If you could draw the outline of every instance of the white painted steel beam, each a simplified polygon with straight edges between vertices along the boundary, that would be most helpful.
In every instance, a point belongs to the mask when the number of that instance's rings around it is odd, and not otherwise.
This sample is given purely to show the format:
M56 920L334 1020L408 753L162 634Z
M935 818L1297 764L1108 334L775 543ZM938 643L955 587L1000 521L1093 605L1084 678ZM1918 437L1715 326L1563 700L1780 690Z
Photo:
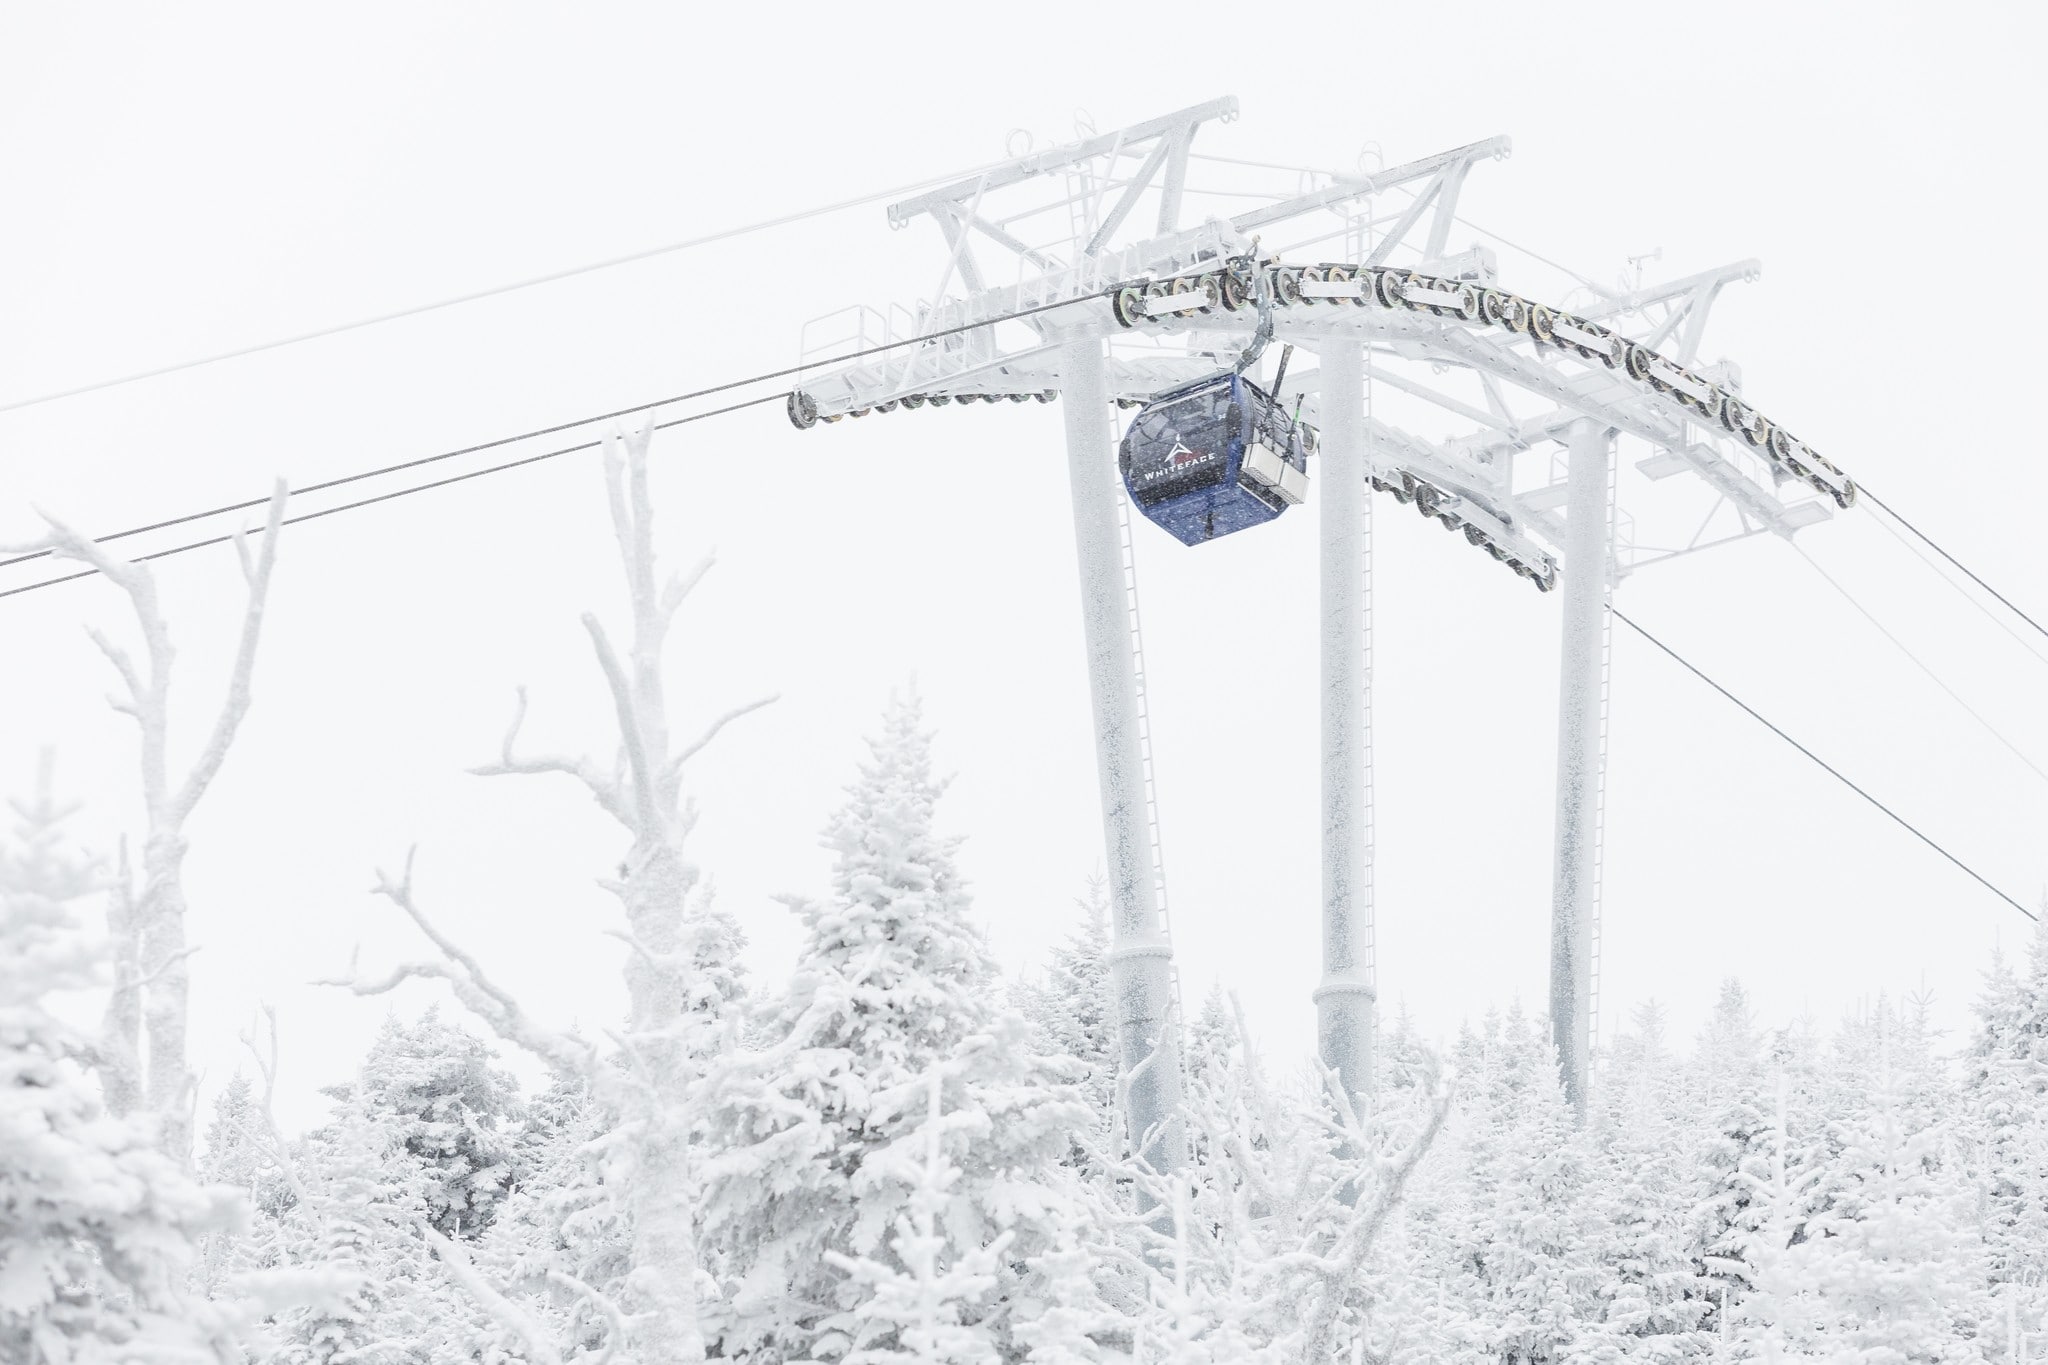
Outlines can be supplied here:
M1571 427L1568 444L1566 552L1562 569L1562 617L1550 991L1552 1030L1567 1099L1581 1119L1585 1113L1590 1072L1592 937L1598 850L1597 805L1602 755L1599 720L1602 623L1607 602L1609 549L1608 468L1613 456L1613 432L1588 419Z
M1155 899L1156 875L1149 838L1133 653L1115 500L1123 496L1114 464L1103 342L1091 336L1066 342L1061 351L1066 435L1112 915L1111 981L1133 1149L1156 1171L1176 1170L1188 1160L1180 1105L1182 1073L1173 998L1171 945Z
M1363 403L1363 347L1342 340L1322 349L1320 370L1323 431L1318 482L1320 540L1322 839L1322 975L1314 992L1320 1057L1356 1105L1369 1101L1373 1088L1376 1001L1367 953L1372 934L1371 863L1366 841L1366 730L1370 680L1365 649L1366 591L1365 559L1366 437Z

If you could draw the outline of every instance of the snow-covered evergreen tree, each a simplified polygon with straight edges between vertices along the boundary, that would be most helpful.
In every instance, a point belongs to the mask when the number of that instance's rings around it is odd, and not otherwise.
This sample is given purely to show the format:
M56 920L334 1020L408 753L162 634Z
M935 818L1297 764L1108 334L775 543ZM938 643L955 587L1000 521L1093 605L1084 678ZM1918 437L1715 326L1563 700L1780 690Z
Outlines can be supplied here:
M210 1183L226 1185L252 1194L262 1163L254 1135L258 1126L252 1083L239 1069L215 1098L213 1116L204 1134L204 1147L197 1162L200 1175Z
M238 1071L215 1098L212 1119L207 1127L198 1164L199 1178L206 1183L234 1190L252 1216L250 1226L216 1229L201 1240L197 1284L210 1298L226 1291L231 1274L261 1263L262 1252L256 1247L272 1224L259 1205L267 1165L258 1145L259 1120L250 1079Z
M1068 1160L1093 1178L1102 1176L1088 1150L1118 1156L1123 1142L1117 1106L1118 1056L1108 958L1110 946L1106 881L1098 875L1089 877L1084 895L1075 902L1082 916L1068 938L1053 947L1043 981L1019 983L1016 1001L1032 1024L1039 1049L1050 1057L1069 1057L1079 1064L1078 1087L1095 1118L1077 1138Z
M239 1356L230 1318L188 1295L185 1281L195 1241L233 1218L233 1205L196 1183L156 1147L154 1124L107 1114L88 1070L95 1053L92 1045L49 1011L48 995L103 986L106 961L74 921L68 904L94 885L91 869L62 839L64 814L50 797L47 779L39 800L13 806L21 825L17 838L0 842L0 1360L19 1365L97 1365L119 1361L225 1361Z
M1837 1122L1842 1138L1829 1183L1835 1194L1816 1216L1798 1186L1823 1174L1818 1167L1802 1173L1787 1171L1787 1138L1779 1137L1765 1197L1756 1202L1765 1214L1748 1250L1755 1287L1739 1308L1737 1341L1749 1358L1825 1362L1834 1365L1894 1365L1898 1362L1956 1363L1983 1359L1976 1341L1988 1310L1981 1246L1971 1222L1969 1194L1952 1165L1941 1158L1941 1126L1914 1116L1909 1071L1893 1068L1886 1056L1879 1061L1868 1119Z
M2015 972L2001 955L1995 956L1975 1007L1976 1026L1963 1059L1962 1105L1967 1119L1962 1131L1963 1155L1981 1190L1981 1226L1994 1282L2011 1285L2028 1301L2030 1316L2038 1317L2048 1298L2048 927L2048 914L2036 926L2024 972Z
M1462 1195L1439 1212L1442 1263L1448 1291L1461 1297L1465 1318L1457 1344L1477 1359L1524 1362L1533 1365L1569 1359L1584 1327L1603 1316L1588 1250L1597 1240L1589 1202L1590 1149L1563 1098L1559 1070L1543 1019L1532 1019L1516 1004L1503 1018L1489 1015L1482 1032L1463 1037L1457 1054L1462 1096L1451 1148L1461 1168Z
M405 1148L399 1130L358 1099L345 1100L331 1122L300 1145L293 1158L294 1174L305 1193L282 1218L281 1263L316 1270L337 1291L325 1303L283 1314L277 1325L285 1343L278 1365L340 1365L361 1358L424 1364L433 1358L431 1343L447 1326L437 1291L440 1279L420 1230L430 1219L428 1170Z
M955 1246L943 1222L963 1173L945 1150L944 1069L930 1072L926 1118L911 1138L869 1156L871 1170L900 1166L892 1177L912 1190L887 1242L891 1257L851 1256L828 1250L825 1258L868 1288L869 1295L856 1309L856 1343L845 1357L847 1365L1000 1365L1002 1356L989 1332L977 1330L970 1320L985 1316L1012 1233L1004 1230L986 1245Z
M1406 1091L1416 1086L1434 1064L1433 1055L1420 1036L1404 1000L1397 1004L1392 1024L1384 1028L1376 1049L1377 1089L1384 1092Z
M948 1349L969 1359L976 1350L1019 1359L1041 1326L1057 1327L1057 1347L1041 1342L1040 1359L1076 1359L1075 1315L1090 1311L1081 1211L1062 1158L1093 1116L1067 1075L1073 1063L1040 1054L1021 1015L1003 1005L954 860L954 841L936 833L933 814L941 792L915 698L898 696L826 837L836 856L830 896L797 904L806 942L788 991L767 1010L768 1048L724 1067L703 1107L714 1119L705 1165L704 1231L728 1290L716 1333L724 1355L763 1362L879 1358L873 1353L909 1349L900 1322L875 1306L884 1271L930 1286L1003 1238L1010 1239L993 1286L961 1289L949 1306ZM932 1246L920 1233L899 1244L900 1219L920 1227L919 1200L930 1201L920 1163L934 1159L953 1172L935 1220L949 1249L923 1268L903 1256ZM932 1159L925 1145L936 1127L942 1150ZM928 1117L934 1083L941 1119Z
M1184 1025L1183 1068L1191 1076L1234 1070L1242 1063L1244 1049L1249 1045L1238 1029L1230 999L1220 981L1215 981L1205 993L1201 1003Z
M1616 1038L1598 1096L1602 1103L1591 1137L1599 1148L1592 1172L1592 1209L1596 1222L1592 1251L1602 1309L1599 1324L1588 1329L1578 1358L1591 1365L1604 1361L1674 1362L1702 1358L1712 1341L1700 1328L1709 1311L1690 1250L1691 1186L1687 1143L1679 1126L1671 1093L1675 1082L1673 1060L1664 1043L1662 1014L1652 1002L1635 1012L1633 1032Z
M1767 1180L1777 1135L1760 1094L1762 1079L1761 1041L1745 990L1733 979L1725 981L1688 1071L1683 1114L1704 1138L1693 1158L1693 1215L1689 1243L1709 1306L1705 1324L1718 1332L1722 1307L1735 1305L1751 1285L1745 1252L1760 1228L1761 1211L1755 1206L1758 1183Z
M442 1020L436 1007L430 1006L415 1023L388 1014L348 1091L368 1118L383 1128L422 1171L429 1223L444 1236L474 1238L487 1228L515 1179L512 1127L518 1112L517 1085L481 1038Z
M631 1268L631 1241L624 1208L605 1182L605 1151L615 1144L607 1108L592 1097L582 1077L561 1074L534 1098L525 1110L515 1140L519 1180L490 1229L482 1253L499 1278L520 1294L529 1309L552 1326L556 1339L583 1350L600 1350L611 1327L592 1300L560 1279L565 1274L615 1299L622 1293Z

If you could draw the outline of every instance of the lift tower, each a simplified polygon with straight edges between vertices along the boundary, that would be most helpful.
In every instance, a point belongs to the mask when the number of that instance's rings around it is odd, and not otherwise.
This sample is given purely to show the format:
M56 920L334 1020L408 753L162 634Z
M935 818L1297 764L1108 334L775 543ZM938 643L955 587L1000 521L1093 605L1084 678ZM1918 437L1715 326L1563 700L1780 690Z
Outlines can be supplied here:
M1759 273L1751 260L1656 285L1599 286L1579 275L1552 281L1557 297L1508 290L1491 249L1452 235L1476 230L1457 215L1468 173L1510 150L1498 137L1391 167L1334 173L1195 152L1201 130L1236 116L1236 101L1222 99L1014 160L890 207L893 227L930 217L947 250L931 299L912 308L851 309L805 328L806 360L855 344L914 343L805 373L789 404L796 425L933 405L1063 398L1113 918L1111 968L1133 1139L1157 1169L1179 1165L1177 1009L1136 603L1132 521L1112 471L1108 403L1138 404L1233 366L1256 328L1320 356L1319 369L1295 368L1283 396L1324 431L1312 478L1321 502L1322 972L1314 989L1322 1060L1354 1095L1370 1092L1374 1013L1366 490L1389 493L1562 603L1556 855L1552 892L1551 1017L1567 1094L1583 1110L1598 1004L1599 891L1608 657L1606 601L1621 578L1645 566L1765 532L1787 537L1855 500L1842 472L1746 400L1733 362L1700 363L1703 326L1720 290ZM1432 441L1383 418L1382 405L1465 429ZM1624 440L1635 446L1623 509ZM1248 307L1247 270L1265 307Z

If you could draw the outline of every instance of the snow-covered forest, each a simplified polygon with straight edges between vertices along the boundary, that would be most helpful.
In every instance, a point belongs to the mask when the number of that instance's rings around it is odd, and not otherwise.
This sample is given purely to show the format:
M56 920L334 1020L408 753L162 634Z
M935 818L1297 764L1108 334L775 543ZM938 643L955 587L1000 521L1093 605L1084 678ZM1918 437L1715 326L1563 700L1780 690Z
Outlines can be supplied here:
M421 1013L392 1012L317 1127L282 1132L269 1100L290 1055L291 1021L272 1016L247 1037L247 1070L202 1096L187 1059L184 832L260 687L261 632L274 558L290 556L289 531L241 545L248 595L240 651L205 747L189 769L166 757L172 653L149 573L56 526L47 546L98 566L133 602L142 652L103 637L121 709L138 725L146 828L113 850L73 844L59 765L24 786L0 851L0 1362L48 1365L109 1361L448 1362L756 1362L1719 1361L1938 1362L2048 1359L2048 933L1987 965L1969 1036L1941 1036L1924 999L1876 997L1846 1020L1760 1020L1732 980L1699 1037L1669 1037L1654 1003L1604 1045L1584 1122L1563 1101L1545 1018L1504 1000L1433 1049L1394 1007L1382 1021L1376 1094L1354 1104L1302 1058L1264 1056L1224 987L1189 1002L1183 1055L1190 1168L1148 1170L1121 1124L1104 896L1078 857L1071 937L1038 971L1005 980L980 937L915 693L890 698L837 810L814 812L834 861L829 885L790 888L802 950L776 974L741 969L742 926L691 859L689 760L753 706L686 730L670 710L668 630L704 569L664 578L656 562L644 430L607 443L607 488L629 610L585 618L620 740L615 755L533 754L513 730L478 772L578 785L619 826L618 864L590 870L618 900L611 925L565 927L562 943L622 960L614 1017L564 1032L492 978L490 946L445 935L403 862L378 874L378 892L417 929L418 954L403 961L335 963L332 985L374 1012L401 981L436 982L443 1002ZM506 1063L517 1051L550 1077L522 1090Z

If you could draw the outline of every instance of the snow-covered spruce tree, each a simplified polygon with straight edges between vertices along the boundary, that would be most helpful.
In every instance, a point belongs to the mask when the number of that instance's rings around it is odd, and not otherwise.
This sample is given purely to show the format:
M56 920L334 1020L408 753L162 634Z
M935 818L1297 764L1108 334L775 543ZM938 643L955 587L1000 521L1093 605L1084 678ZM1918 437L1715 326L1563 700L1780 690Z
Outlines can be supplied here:
M218 1229L206 1235L201 1244L196 1285L210 1298L225 1292L231 1275L262 1263L256 1245L274 1222L275 1209L265 1210L258 1203L267 1167L259 1146L261 1125L250 1080L239 1070L215 1097L212 1118L207 1127L197 1165L198 1177L207 1184L234 1189L251 1215L243 1227Z
M933 1067L925 1084L928 1100L924 1123L906 1140L872 1153L867 1162L879 1174L898 1166L888 1177L912 1190L888 1240L889 1258L850 1256L827 1250L827 1259L870 1290L854 1312L859 1324L856 1337L879 1344L855 1348L845 1358L849 1365L999 1365L1002 1358L993 1339L968 1321L984 1315L986 1302L998 1284L1004 1255L1014 1234L1005 1230L986 1245L956 1247L942 1223L963 1173L945 1149L945 1130L963 1117L944 1113L945 1066Z
M1975 1007L1976 1024L1964 1058L1961 1131L1963 1156L1981 1192L1980 1223L1989 1254L1992 1282L2010 1287L2027 1306L2023 1316L2031 1323L2048 1313L2048 926L2048 910L2036 926L2024 972L2016 972L1996 954Z
M1067 1076L1072 1063L1040 1054L1021 1015L1004 1006L947 839L933 828L940 789L915 698L894 697L847 800L830 822L826 841L836 854L831 893L825 900L793 902L805 930L800 963L785 993L765 1008L766 1049L722 1066L704 1103L713 1123L704 1168L704 1230L728 1287L716 1334L722 1356L761 1362L887 1358L874 1353L910 1349L889 1314L873 1307L884 1272L937 1282L1003 1237L1009 1238L993 1284L951 1304L950 1351L1046 1361L1092 1359L1090 1265L1079 1242L1083 1216L1064 1157L1093 1116ZM902 1218L917 1223L926 1140L935 1130L949 1181L936 1223L947 1239L939 1261L920 1269L901 1254L928 1242L892 1240ZM939 1119L930 1118L931 1086L937 1080Z
M1258 1064L1235 1016L1234 1004L1219 982L1213 982L1182 1034L1183 1089L1194 1086L1213 1098L1232 1094L1248 1075L1255 1075ZM1196 1170L1211 1166L1209 1144L1214 1136L1214 1125L1196 1124L1187 1133L1190 1164ZM1272 1137L1254 1127L1249 1140L1261 1145L1271 1143ZM1250 1117L1259 1121L1272 1116L1267 1107L1261 1106Z
M350 1089L366 1114L388 1131L422 1171L429 1223L447 1237L474 1238L487 1228L513 1182L515 1174L511 1127L519 1114L515 1080L497 1064L490 1047L469 1032L440 1018L438 1008L430 1006L414 1024L388 1014Z
M1558 1067L1543 1019L1526 1016L1517 1003L1504 1018L1489 1014L1481 1032L1462 1037L1457 1055L1462 1100L1454 1120L1452 1152L1459 1178L1445 1206L1432 1211L1439 1241L1433 1255L1465 1315L1456 1344L1474 1359L1526 1362L1530 1365L1569 1359L1585 1326L1603 1317L1589 1251L1597 1229L1589 1204L1590 1145L1564 1103Z
M1238 1069L1247 1062L1243 1050L1248 1045L1237 1025L1231 1001L1221 982L1213 982L1192 1018L1186 1023L1183 1062L1184 1070L1193 1078L1215 1070L1220 1080L1223 1073Z
M249 706L251 680L286 496L282 481L274 490L260 547L254 556L239 531L234 540L248 590L239 643L225 695L204 745L181 779L172 778L169 758L170 690L174 652L150 567L116 558L105 546L50 518L48 537L30 546L8 548L5 553L46 552L87 565L125 592L136 618L146 653L140 664L110 638L94 629L90 637L117 671L124 689L110 703L135 721L139 732L141 793L146 820L140 886L136 885L124 856L108 911L114 975L96 1060L108 1109L118 1117L145 1110L156 1119L161 1148L182 1166L190 1166L195 1081L187 1060L189 974L182 872L187 849L183 825L217 775Z
M1732 978L1724 985L1686 1073L1681 1115L1702 1138L1693 1159L1693 1211L1688 1244L1701 1281L1698 1292L1710 1305L1703 1326L1718 1333L1722 1308L1736 1304L1751 1285L1744 1251L1759 1230L1762 1215L1754 1200L1758 1182L1767 1180L1777 1133L1761 1095L1762 1075L1761 1045L1747 995Z
M1879 1058L1866 1116L1837 1122L1840 1148L1827 1182L1834 1192L1817 1216L1798 1186L1822 1175L1822 1170L1787 1171L1782 1136L1775 1154L1769 1197L1759 1201L1766 1214L1748 1252L1756 1285L1738 1311L1737 1341L1748 1352L1738 1358L1826 1361L1831 1365L1893 1365L1897 1362L1957 1363L1984 1359L1977 1337L1988 1314L1982 1244L1975 1235L1968 1191L1952 1164L1941 1157L1942 1126L1915 1112L1911 1068L1894 1068L1885 1047Z
M299 1144L291 1161L303 1195L283 1214L279 1263L324 1276L331 1292L326 1303L281 1314L276 1327L284 1342L277 1365L338 1365L361 1358L424 1364L433 1358L430 1343L446 1323L441 1281L420 1231L430 1216L427 1170L405 1149L398 1128L355 1097L344 1097L331 1121Z
M561 1074L527 1105L516 1138L518 1181L479 1248L479 1258L548 1326L553 1338L579 1350L601 1350L611 1326L591 1298L549 1276L566 1272L582 1283L618 1292L631 1270L631 1237L624 1210L604 1183L609 1116L580 1075Z
M615 1051L536 1023L515 997L491 980L477 957L435 929L414 895L410 859L403 877L381 877L378 890L433 942L438 955L379 975L338 982L361 994L379 994L412 977L440 978L505 1041L527 1048L558 1073L580 1077L605 1115L600 1184L627 1242L627 1266L618 1283L591 1285L567 1265L544 1267L546 1282L585 1301L607 1323L606 1344L637 1365L680 1365L704 1359L696 1217L696 1137L703 1121L694 1095L704 1063L729 1035L726 1016L739 991L737 927L696 892L701 874L683 850L696 813L681 797L685 767L728 723L773 699L738 706L715 719L695 740L678 746L671 735L663 655L670 626L711 561L663 583L657 576L646 460L655 426L651 419L629 437L606 437L604 451L609 510L627 582L633 629L623 660L594 615L583 618L610 695L621 739L613 762L517 752L524 693L497 763L475 770L484 775L557 774L573 777L630 838L617 877L602 882L624 911L626 1025ZM456 1243L428 1229L449 1273L539 1360L558 1358L560 1345Z
M253 1136L258 1127L252 1084L246 1075L238 1069L214 1099L213 1117L204 1134L204 1146L198 1158L198 1174L209 1183L225 1185L252 1194L262 1163Z
M1376 1051L1377 1090L1388 1092L1407 1090L1415 1086L1426 1072L1437 1066L1436 1059L1418 1033L1404 1000L1397 1003L1393 1023L1385 1029Z
M1090 1152L1120 1155L1123 1134L1117 1108L1118 1057L1108 960L1110 941L1106 881L1099 875L1089 877L1084 895L1075 901L1082 917L1067 939L1053 948L1043 981L1020 983L1015 993L1018 1005L1032 1024L1039 1048L1049 1056L1068 1056L1080 1064L1079 1087L1095 1118L1087 1130L1077 1135L1068 1161L1093 1179L1104 1176Z
M1859 1164L1847 1153L1852 1140L1889 1122L1905 1132L1933 1134L1923 1155L1953 1175L1961 1169L1960 1130L1952 1121L1957 1109L1945 1059L1937 1054L1928 1000L1921 996L1902 1007L1883 992L1872 1002L1859 1004L1839 1025L1824 1056L1780 1045L1773 1048L1773 1067L1787 1078L1787 1124L1799 1137L1789 1148L1796 1168L1813 1173L1804 1222L1794 1230L1797 1241L1816 1235L1834 1209L1858 1204ZM1889 1118L1880 1116L1880 1103L1891 1110Z
M1602 1308L1600 1321L1587 1329L1576 1357L1589 1365L1628 1361L1676 1362L1703 1358L1712 1343L1699 1326L1709 1313L1688 1243L1692 1194L1687 1163L1690 1146L1677 1122L1672 1099L1674 1061L1664 1043L1662 1013L1653 1002L1635 1011L1633 1031L1614 1040L1590 1135L1597 1149L1591 1172L1594 1239L1591 1246Z
M238 1344L228 1336L229 1319L186 1293L185 1278L195 1240L229 1221L233 1208L196 1183L154 1146L152 1124L106 1113L88 1070L94 1059L93 1046L48 1011L47 995L101 986L105 958L76 925L67 905L94 885L93 870L62 841L63 812L49 796L47 772L40 799L13 807L21 825L17 839L0 842L0 1360L13 1365L75 1365L239 1359Z

